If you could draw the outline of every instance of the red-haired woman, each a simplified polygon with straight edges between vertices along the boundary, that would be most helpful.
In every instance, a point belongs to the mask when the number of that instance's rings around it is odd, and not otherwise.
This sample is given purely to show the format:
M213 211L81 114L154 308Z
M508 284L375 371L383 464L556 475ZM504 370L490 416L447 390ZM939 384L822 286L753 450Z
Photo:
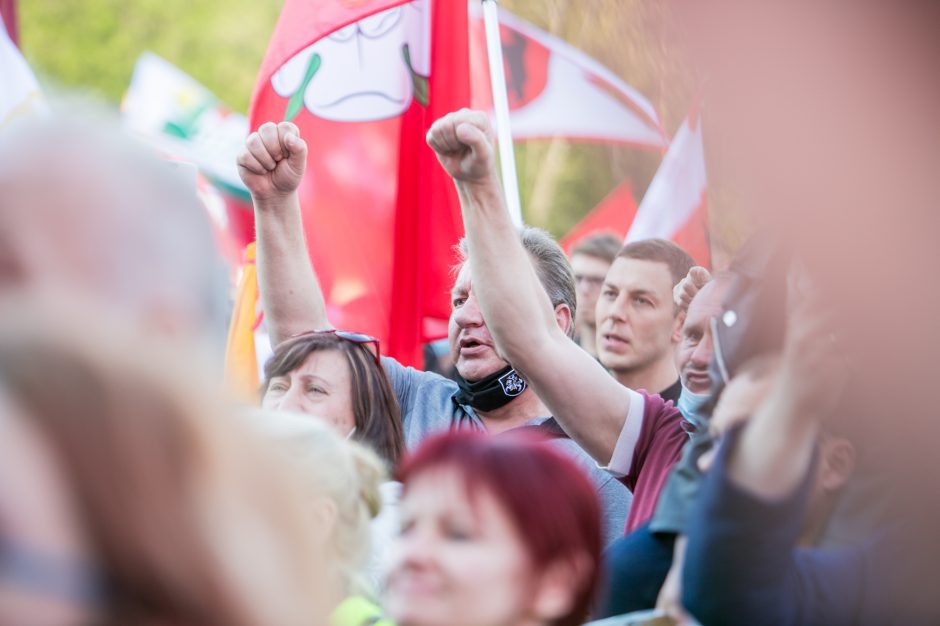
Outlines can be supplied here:
M583 622L596 584L601 545L599 504L592 484L570 460L534 438L516 434L494 437L462 430L429 439L399 468L404 487L400 510L401 534L392 550L385 606L388 614L399 626L528 625L574 626Z

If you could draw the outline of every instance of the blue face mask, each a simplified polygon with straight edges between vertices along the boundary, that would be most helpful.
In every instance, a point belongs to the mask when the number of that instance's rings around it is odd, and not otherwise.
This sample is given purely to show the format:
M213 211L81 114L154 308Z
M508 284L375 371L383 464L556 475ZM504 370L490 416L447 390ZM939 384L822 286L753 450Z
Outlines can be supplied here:
M701 394L692 392L683 385L681 393L677 403L677 407L688 422L692 424L696 430L702 430L707 429L707 425L710 418L710 402L712 397L710 393Z

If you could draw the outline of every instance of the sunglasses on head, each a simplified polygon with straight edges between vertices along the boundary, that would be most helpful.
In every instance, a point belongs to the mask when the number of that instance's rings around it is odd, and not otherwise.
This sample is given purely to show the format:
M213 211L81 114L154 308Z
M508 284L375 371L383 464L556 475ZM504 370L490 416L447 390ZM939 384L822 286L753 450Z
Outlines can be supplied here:
M366 334L343 330L331 329L329 330L306 331L291 335L289 339L307 336L326 335L334 335L341 339L352 343L366 345L374 345L373 354L377 365L381 365L380 356L380 343L378 339Z

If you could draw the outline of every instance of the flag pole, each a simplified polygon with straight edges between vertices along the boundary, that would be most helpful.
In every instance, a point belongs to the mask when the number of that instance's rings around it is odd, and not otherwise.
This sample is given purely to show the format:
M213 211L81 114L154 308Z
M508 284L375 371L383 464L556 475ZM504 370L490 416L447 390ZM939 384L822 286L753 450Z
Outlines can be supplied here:
M508 98L505 79L498 16L497 0L482 0L490 75L504 195L510 215L514 223L519 227L523 224L512 138L510 127Z

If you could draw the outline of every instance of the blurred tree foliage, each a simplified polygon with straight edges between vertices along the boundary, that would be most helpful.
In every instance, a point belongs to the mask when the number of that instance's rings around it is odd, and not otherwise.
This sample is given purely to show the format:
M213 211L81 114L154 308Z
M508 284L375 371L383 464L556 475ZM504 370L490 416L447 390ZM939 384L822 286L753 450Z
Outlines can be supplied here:
M128 84L135 60L148 49L166 58L204 84L234 110L246 111L256 73L283 0L20 0L21 40L26 56L45 82L69 88L76 87L95 92L117 104ZM666 3L655 0L501 0L506 9L579 47L647 96L660 113L667 133L671 135L685 116L692 99L693 83L670 41ZM602 144L572 143L556 140L520 144L516 150L522 197L527 222L547 228L558 236L564 233L622 181L630 180L639 202L662 156L658 153Z
M246 111L256 73L282 4L281 0L19 0L21 44L28 59L43 80L60 87L85 89L117 103L127 88L135 62L142 52L149 50L167 59L204 84L234 110Z

